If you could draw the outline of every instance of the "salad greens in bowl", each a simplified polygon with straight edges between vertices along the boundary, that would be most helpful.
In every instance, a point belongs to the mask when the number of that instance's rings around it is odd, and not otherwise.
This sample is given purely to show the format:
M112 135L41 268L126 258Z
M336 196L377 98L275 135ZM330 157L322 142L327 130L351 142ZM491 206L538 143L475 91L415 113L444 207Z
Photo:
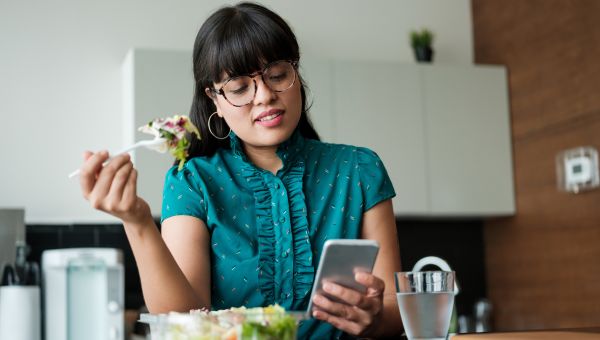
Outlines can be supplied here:
M266 307L246 308L242 307L216 311L195 310L188 313L173 313L157 315L147 314L142 314L139 321L149 324L152 340L268 340L295 340L298 322L305 318L304 313L296 312L287 312L279 304Z

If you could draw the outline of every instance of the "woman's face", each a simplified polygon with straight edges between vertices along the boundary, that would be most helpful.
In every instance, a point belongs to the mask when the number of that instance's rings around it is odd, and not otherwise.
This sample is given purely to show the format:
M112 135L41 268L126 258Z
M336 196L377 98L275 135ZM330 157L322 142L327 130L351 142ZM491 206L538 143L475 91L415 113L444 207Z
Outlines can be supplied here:
M224 119L229 126L247 147L264 147L277 146L289 138L298 124L301 114L301 84L298 74L295 74L295 80L292 86L283 92L276 92L267 86L259 74L253 78L256 83L256 94L249 104L239 107L232 105L220 94L212 94L211 97L217 109L217 114ZM223 82L213 84L215 89L220 89L230 76L226 75Z

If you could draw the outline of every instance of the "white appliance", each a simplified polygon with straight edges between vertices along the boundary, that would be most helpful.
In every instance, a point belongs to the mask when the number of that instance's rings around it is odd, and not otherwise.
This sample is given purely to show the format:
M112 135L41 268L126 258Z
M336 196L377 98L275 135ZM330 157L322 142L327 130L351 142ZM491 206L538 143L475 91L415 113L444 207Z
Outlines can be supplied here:
M124 339L124 277L122 253L119 249L105 248L75 248L48 250L43 252L42 257L44 320L45 340L73 340L84 339L91 340Z
M41 340L41 320L40 316L41 312L40 303L40 287L32 285L9 285L5 286L0 286L0 339L21 340Z

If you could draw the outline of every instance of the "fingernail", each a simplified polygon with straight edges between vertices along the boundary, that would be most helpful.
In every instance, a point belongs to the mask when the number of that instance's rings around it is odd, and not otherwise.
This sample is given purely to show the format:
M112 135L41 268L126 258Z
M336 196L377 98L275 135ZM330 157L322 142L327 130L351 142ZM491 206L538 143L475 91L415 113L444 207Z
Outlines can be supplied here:
M356 272L355 279L358 280L363 280L367 278L367 275L366 274L362 272L358 272L357 274Z
M326 283L324 283L323 288L325 291L332 293L336 292L337 288L336 286L328 282Z

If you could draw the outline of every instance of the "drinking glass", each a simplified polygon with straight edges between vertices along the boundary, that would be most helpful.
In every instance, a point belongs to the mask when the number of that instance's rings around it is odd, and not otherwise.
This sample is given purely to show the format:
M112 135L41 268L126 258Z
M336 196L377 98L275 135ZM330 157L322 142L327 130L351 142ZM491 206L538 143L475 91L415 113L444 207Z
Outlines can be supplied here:
M414 271L412 272L396 272L395 276L397 299L403 324L408 340L425 339L447 339L450 321L454 303L455 291L455 271Z

